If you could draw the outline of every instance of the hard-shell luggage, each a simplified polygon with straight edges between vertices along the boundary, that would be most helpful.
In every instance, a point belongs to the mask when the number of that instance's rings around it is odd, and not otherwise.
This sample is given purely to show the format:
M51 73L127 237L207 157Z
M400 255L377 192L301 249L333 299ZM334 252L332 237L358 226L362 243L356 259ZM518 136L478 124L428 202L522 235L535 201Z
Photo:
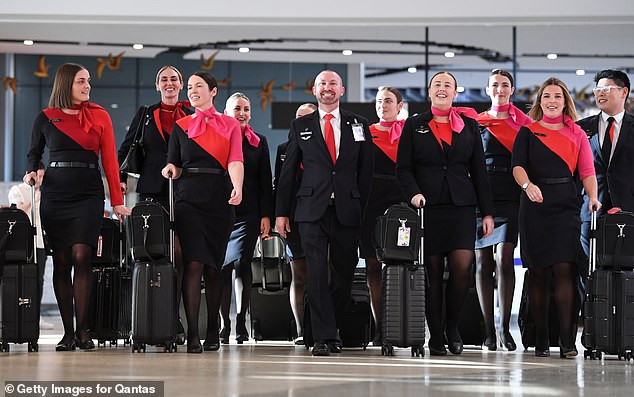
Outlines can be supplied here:
M634 269L634 213L622 211L614 212L610 211L598 219L596 231L596 265L598 269L602 269L615 268L623 270L630 270Z
M374 240L377 257L381 262L390 264L403 263L412 263L417 261L420 241L419 231L421 230L419 217L415 211L405 203L401 203L390 206L383 215L377 217Z
M160 212L153 216L150 210L138 212L144 221L132 222L132 236L143 236L142 250L149 254L148 245L149 228L153 228L155 235L160 236L168 235L169 257L164 256L158 259L144 260L136 259L143 256L135 256L136 261L132 279L132 326L131 337L132 351L145 352L147 345L163 346L165 352L177 351L176 336L176 327L178 316L176 289L176 273L173 265L174 261L174 231L172 227L174 216L173 193L173 180L170 176L169 183L169 218L167 222L160 216ZM157 221L150 225L151 218ZM157 243L165 239L161 238L156 239ZM145 201L146 204L157 204ZM160 231L159 227L166 228ZM139 228L148 230L138 230Z
M2 277L0 285L0 331L1 351L9 352L9 343L23 344L28 342L28 351L38 351L40 308L40 294L37 259L33 250L35 246L36 228L32 226L27 215L22 211L14 207L2 212L3 216L0 220L0 230L6 231L3 256L6 262L2 264ZM31 184L31 203L35 203L35 187ZM35 205L31 205L31 219L35 219Z
M598 242L596 233L596 212L592 212L591 222L590 259L590 273L586 285L586 292L584 304L584 328L582 336L582 342L585 348L584 357L592 359L600 358L603 354L616 355L619 359L623 357L628 361L634 357L634 304L634 271L628 270L621 270L617 262L612 269L597 269L597 254L601 255L598 249Z
M99 345L103 345L107 342L112 346L116 346L120 336L119 327L119 317L121 286L121 268L116 262L108 266L105 265L93 267L92 271L93 275L93 283L91 293L91 335L93 339L97 339Z
M124 345L130 344L130 336L132 328L132 271L134 264L130 264L126 258L126 262L122 269L119 305L118 328L119 326L119 339L123 339Z
M270 340L293 340L296 330L294 318L290 304L289 291L292 275L283 237L276 233L271 233L268 239L258 238L251 263L253 278L250 300L251 333L255 341Z
M411 261L397 262L386 261L383 269L382 292L382 354L388 356L394 355L394 347L411 347L411 356L424 357L425 329L425 285L426 281L424 265L424 251L423 240L424 236L423 209L419 208L416 219L410 219L410 223L399 221L404 224L398 234L410 234L410 245L417 248ZM408 232L406 228L412 228Z
M149 198L135 205L132 209L129 225L129 240L133 258L136 262L157 260L170 257L170 216L165 208L159 203Z

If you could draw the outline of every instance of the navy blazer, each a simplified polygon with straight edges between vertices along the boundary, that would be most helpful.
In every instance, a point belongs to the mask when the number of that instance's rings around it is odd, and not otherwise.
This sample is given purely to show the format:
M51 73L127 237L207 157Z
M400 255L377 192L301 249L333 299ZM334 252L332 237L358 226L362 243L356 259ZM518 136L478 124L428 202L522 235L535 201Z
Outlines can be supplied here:
M169 137L169 133L164 131L165 140L159 131L157 125L160 121L154 119L154 111L160 107L160 102L149 107L145 112L144 121L140 120L143 114L144 106L140 107L131 123L128 131L118 151L118 158L120 166L124 160L134 139L135 134L140 123L144 123L144 130L143 143L145 151L141 173L137 185L136 192L144 194L156 194L167 190L167 179L161 175L161 171L167 163L167 157ZM120 178L121 182L127 183L128 173L121 173ZM187 108L182 109L188 115L194 112Z
M633 212L634 208L634 168L633 164L634 152L634 116L625 112L618 139L609 166L603 157L600 146L598 130L600 114L585 118L577 122L587 134L593 155L598 187L598 200L603 203L606 193L609 193L614 207L618 207L623 210ZM590 214L588 207L588 197L584 194L584 204L582 208L581 215L583 221L590 221ZM600 212L606 211L610 208L606 208Z
M422 114L412 116L406 120L399 143L397 155L396 170L400 186L407 200L411 200L418 192L424 195L427 205L435 205L439 202L443 180L446 176L453 203L458 206L478 205L483 216L493 215L493 199L486 169L484 153L478 123L472 119L461 115L466 127L459 133L453 131L451 148L448 157L445 156L429 125L433 117L430 111Z
M292 121L289 133L289 142L286 152L286 156L276 188L276 215L288 217L291 213L294 191L293 186L297 178L297 173L302 172L301 182L296 194L295 222L317 222L324 214L329 204L331 195L334 191L337 218L343 226L360 226L363 212L367 203L373 171L373 157L372 142L367 119L340 108L341 118L341 137L338 160L333 164L321 130L318 111ZM363 140L358 141L354 139L352 127L356 122L363 126ZM300 163L303 164L303 171L300 171Z

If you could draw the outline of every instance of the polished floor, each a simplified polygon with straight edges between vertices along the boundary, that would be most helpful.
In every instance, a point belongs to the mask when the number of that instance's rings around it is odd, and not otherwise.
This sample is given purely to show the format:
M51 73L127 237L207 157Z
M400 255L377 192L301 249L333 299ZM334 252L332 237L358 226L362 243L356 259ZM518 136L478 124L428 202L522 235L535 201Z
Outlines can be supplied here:
M235 396L318 397L444 396L631 396L634 382L634 361L628 362L611 357L593 361L583 359L582 354L575 359L560 360L557 349L553 349L551 358L535 358L532 351L500 352L483 352L479 347L469 346L461 356L434 357L412 358L408 349L396 349L394 357L382 357L379 348L344 350L343 354L326 357L313 357L303 348L288 343L248 342L242 345L233 343L221 347L220 352L206 352L200 355L186 354L183 349L171 354L149 347L146 353L131 353L129 347L100 347L92 351L54 352L55 345L61 337L61 322L53 309L44 319L55 324L55 329L42 331L39 353L28 353L26 345L10 345L10 353L0 353L0 376L3 381L132 381L141 382L157 380L164 382L165 396ZM512 331L519 342L517 330Z

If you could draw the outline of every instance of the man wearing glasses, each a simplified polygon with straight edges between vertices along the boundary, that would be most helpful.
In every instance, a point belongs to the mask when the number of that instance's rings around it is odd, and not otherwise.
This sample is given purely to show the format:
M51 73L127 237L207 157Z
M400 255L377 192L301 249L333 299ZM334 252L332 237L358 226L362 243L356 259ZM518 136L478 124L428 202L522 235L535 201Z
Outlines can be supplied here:
M594 79L596 86L593 90L597 106L601 111L598 115L587 117L577 122L585 131L589 138L594 159L594 163L598 185L598 198L602 205L599 216L614 207L620 208L625 211L634 212L634 117L624 111L630 90L630 80L624 72L618 70L608 69L598 72ZM589 228L591 215L588 210L587 195L584 195L584 202L581 213L582 224L581 241L585 254L589 255Z

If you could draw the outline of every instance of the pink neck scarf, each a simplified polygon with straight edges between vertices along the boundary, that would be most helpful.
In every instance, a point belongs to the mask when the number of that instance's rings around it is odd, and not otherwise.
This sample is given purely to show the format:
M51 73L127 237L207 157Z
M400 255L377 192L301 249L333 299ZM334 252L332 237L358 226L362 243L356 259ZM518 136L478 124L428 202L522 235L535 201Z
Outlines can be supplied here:
M460 133L464 127L464 122L460 116L460 115L464 115L470 118L475 119L478 117L477 112L473 108L465 107L456 107L452 106L449 110L441 110L436 108L432 105L431 110L434 116L442 117L449 116L449 123L452 130L458 133Z
M71 109L80 111L78 115L81 130L88 134L93 124L92 117L88 109L89 107L89 102L85 101L78 105L74 105Z
M214 129L218 133L222 135L226 135L225 126L221 116L216 111L213 105L208 109L203 112L196 108L195 113L196 117L191 121L187 133L188 137L191 139L195 138L201 135L205 132L208 125Z
M513 121L517 124L521 126L526 125L531 123L533 121L529 117L512 103L507 103L509 104L499 106L495 105L491 105L491 110L498 112L508 112Z
M563 114L560 116L558 116L554 118L549 117L545 115L543 115L541 120L546 123L549 124L554 124L563 123L564 121Z
M249 124L248 123L243 131L244 136L247 140L250 145L254 147L258 147L260 140L260 139Z
M397 120L389 122L381 120L379 124L384 127L388 127L389 128L388 132L390 141L390 143L393 143L400 138L404 124L405 120Z
M582 128L578 125L568 116L561 114L563 115L553 118L551 118L545 115L542 116L542 121L548 124L555 124L562 123L572 131L578 133L585 133Z

